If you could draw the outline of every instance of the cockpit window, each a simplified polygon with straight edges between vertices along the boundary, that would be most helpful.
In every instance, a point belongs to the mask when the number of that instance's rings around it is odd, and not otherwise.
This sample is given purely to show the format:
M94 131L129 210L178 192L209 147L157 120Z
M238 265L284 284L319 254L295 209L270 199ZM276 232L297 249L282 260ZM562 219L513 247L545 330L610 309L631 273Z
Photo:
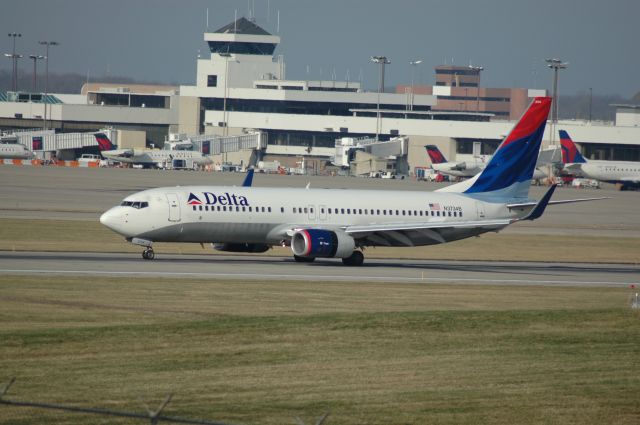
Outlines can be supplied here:
M119 205L127 207L132 207L136 209L140 209L145 208L149 206L149 202L129 201L124 201Z

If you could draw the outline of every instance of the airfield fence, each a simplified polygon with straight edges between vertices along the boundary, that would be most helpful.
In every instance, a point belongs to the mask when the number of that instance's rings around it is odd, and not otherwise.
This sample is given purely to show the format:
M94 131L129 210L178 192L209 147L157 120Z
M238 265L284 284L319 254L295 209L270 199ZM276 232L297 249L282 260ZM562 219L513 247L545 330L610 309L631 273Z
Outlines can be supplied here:
M152 425L157 425L162 423L171 424L218 425L232 425L224 422L193 419L162 415L162 412L171 400L172 394L168 395L156 411L152 410L145 404L146 413L128 412L102 408L79 407L52 403L13 400L5 398L6 392L16 379L12 379L0 392L0 423L45 423L49 424L68 423L69 416L63 413L74 415L73 423L108 423L103 420L98 422L97 417L111 417L109 423L128 424L138 423L145 421ZM117 423L113 421L117 418Z
M111 409L73 406L54 403L31 401L8 400L5 396L16 378L12 378L6 386L0 390L0 424L8 424L19 423L23 424L38 423L45 423L50 425L74 423L91 424L119 424L130 425L147 422L152 425L167 424L216 425L232 425L226 422L194 419L162 415L163 411L172 399L173 394L169 394L155 411L149 408L144 402L140 400L146 411L145 413L115 410ZM328 418L329 411L316 420L315 425L323 425ZM305 425L304 421L298 417L294 417L295 421L298 425Z

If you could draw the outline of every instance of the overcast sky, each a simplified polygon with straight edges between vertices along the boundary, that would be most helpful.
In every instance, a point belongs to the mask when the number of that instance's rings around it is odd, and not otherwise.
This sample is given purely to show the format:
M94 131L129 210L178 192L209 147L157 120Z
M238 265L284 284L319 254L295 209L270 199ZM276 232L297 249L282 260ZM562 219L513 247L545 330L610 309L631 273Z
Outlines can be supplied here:
M446 64L484 66L481 85L489 87L551 88L551 71L545 67L544 58L558 57L570 63L569 68L561 72L559 93L568 95L593 88L593 94L616 94L629 97L640 91L640 53L638 31L640 0L394 0L225 0L3 0L0 25L3 30L0 53L11 53L13 39L5 35L10 32L22 33L16 44L17 52L26 55L44 53L37 40L52 40L62 43L50 51L50 73L74 72L86 75L94 82L107 74L163 83L194 84L197 54L209 57L203 34L209 9L209 29L213 31L233 21L236 9L239 17L248 15L249 6L255 10L256 23L275 35L279 16L279 31L282 41L275 53L284 55L289 79L346 78L347 72L353 82L362 79L366 88L375 89L378 69L368 60L371 55L386 55L392 62L387 68L386 86L411 83L410 59L422 59L415 73L416 83L434 84L434 65ZM11 59L1 58L0 69L11 70ZM20 67L31 73L31 62L22 59Z

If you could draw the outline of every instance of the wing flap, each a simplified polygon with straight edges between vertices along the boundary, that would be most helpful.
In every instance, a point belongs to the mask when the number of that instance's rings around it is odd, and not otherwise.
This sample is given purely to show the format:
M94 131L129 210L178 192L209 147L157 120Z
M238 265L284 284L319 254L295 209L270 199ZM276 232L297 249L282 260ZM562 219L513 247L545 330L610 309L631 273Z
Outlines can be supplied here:
M455 229L476 228L499 229L511 224L514 221L510 219L496 219L494 220L447 222L429 222L407 223L376 224L368 225L359 225L347 226L343 229L347 234L356 235L371 233L378 233L414 230L419 231L426 230L452 228Z

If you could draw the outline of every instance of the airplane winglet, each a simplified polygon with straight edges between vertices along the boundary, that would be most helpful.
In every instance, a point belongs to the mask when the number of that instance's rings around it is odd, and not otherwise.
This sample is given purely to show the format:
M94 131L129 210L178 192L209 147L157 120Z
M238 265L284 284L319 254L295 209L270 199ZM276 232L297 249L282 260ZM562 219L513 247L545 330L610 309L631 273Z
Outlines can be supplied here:
M526 216L521 220L528 220L532 221L541 217L543 214L558 184L553 184L547 191L540 201L536 205L532 211Z
M242 184L242 187L251 187L254 173L254 168L250 168L247 170L247 174Z

